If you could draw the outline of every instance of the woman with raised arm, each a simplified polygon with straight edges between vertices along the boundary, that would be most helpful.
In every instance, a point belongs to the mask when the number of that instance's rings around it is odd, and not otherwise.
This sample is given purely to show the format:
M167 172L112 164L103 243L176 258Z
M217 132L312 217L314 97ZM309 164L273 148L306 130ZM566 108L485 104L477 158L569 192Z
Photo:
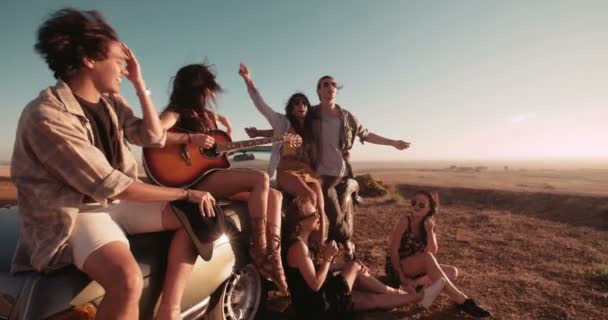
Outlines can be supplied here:
M239 73L245 82L250 96L257 109L267 120L272 127L274 136L280 136L286 133L298 134L304 140L301 147L295 148L286 144L273 146L273 150L268 170L269 176L273 175L276 167L276 180L279 187L295 197L306 197L310 199L320 213L322 229L312 237L319 243L325 238L323 234L325 223L324 200L320 182L315 176L310 161L309 155L311 136L310 116L308 116L309 100L303 93L295 93L289 99L285 108L285 114L274 111L263 99L256 88L251 77L251 73L246 65L241 63Z
M366 266L358 260L347 262L341 272L335 275L329 271L334 257L338 251L335 241L330 242L322 247L319 262L315 265L309 254L308 242L311 233L319 229L319 215L311 200L306 198L297 198L288 209L286 220L286 233L291 236L284 238L284 265L293 305L300 319L351 319L355 310L391 309L408 304L417 303L427 309L441 291L444 285L444 280L440 278L425 288L422 292L409 294L402 290L393 288L382 283L369 273Z
M445 292L456 302L459 309L475 317L487 317L492 316L489 312L478 305L474 300L470 298L453 285L452 281L456 279L458 271L454 266L439 264L435 256L438 249L435 230L435 217L439 210L439 198L437 193L432 193L424 190L416 192L412 201L413 214L403 216L395 228L391 237L389 253L386 262L386 272L392 284L397 287L402 286L411 292L415 292L414 287L429 283L440 278L446 279Z
M215 198L229 198L247 192L246 198L251 218L253 245L251 249L251 256L263 277L272 279L280 290L286 291L286 284L280 257L280 246L281 210L282 194L274 189L270 188L268 175L264 171L245 169L212 169L207 172L201 180L195 184L194 189L210 191ZM173 80L173 86L168 105L160 117L164 129L175 128L181 129L182 132L168 131L166 144L194 144L205 149L211 148L215 142L213 137L205 132L217 129L216 117L214 113L208 109L209 102L215 102L216 93L223 91L209 66L204 64L192 64L183 67L177 72Z

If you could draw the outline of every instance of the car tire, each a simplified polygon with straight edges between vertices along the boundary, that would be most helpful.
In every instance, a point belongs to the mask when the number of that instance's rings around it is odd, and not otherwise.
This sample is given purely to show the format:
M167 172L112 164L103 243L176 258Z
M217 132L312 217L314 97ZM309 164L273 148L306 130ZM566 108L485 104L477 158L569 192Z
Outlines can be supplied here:
M211 296L208 311L204 319L211 320L253 320L261 308L261 304L264 302L263 285L260 275L256 268L252 264L248 264L231 275Z

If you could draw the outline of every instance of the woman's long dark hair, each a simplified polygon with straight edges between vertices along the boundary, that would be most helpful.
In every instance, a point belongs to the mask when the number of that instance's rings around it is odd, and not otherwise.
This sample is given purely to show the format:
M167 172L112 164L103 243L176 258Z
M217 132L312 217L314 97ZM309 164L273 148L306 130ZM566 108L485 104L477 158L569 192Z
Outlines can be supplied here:
M193 110L200 115L204 114L207 109L207 103L212 97L208 95L208 91L216 93L223 90L217 81L210 65L204 64L191 64L180 68L173 79L173 88L170 96L168 105L166 109L171 109L180 114L186 113Z
M285 108L285 114L295 132L302 137L304 143L311 141L312 135L312 119L311 106L309 101L306 95L300 92L296 92L289 99ZM296 101L302 99L307 107L307 112L304 121L303 127L298 120L293 114L293 110Z
M429 203L429 211L424 217L420 225L420 230L419 234L421 235L421 238L426 244L427 234L426 230L424 226L425 221L438 214L439 210L439 197L437 193L424 190L418 190L414 195L414 196L418 195L422 195L426 197Z

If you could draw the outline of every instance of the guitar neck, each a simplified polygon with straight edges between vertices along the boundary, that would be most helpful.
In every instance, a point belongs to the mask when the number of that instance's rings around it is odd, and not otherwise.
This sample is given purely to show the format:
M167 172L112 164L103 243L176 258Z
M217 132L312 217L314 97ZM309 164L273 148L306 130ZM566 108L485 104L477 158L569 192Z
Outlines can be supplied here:
M285 141L285 137L270 137L268 138L262 138L246 140L233 142L217 145L216 153L223 153L230 152L257 146L267 144Z

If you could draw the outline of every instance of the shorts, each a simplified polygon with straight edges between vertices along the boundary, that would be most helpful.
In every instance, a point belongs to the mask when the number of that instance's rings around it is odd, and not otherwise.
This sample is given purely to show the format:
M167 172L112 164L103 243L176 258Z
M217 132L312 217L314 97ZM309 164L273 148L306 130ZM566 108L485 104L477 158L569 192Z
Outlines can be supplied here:
M87 258L98 249L111 242L118 241L122 242L129 246L129 244L126 234L134 234L163 231L162 218L162 211L167 206L167 202L145 202L117 201L104 208L96 203L84 204L81 209L76 218L76 222L68 240L69 244L72 248L73 262L81 271Z

